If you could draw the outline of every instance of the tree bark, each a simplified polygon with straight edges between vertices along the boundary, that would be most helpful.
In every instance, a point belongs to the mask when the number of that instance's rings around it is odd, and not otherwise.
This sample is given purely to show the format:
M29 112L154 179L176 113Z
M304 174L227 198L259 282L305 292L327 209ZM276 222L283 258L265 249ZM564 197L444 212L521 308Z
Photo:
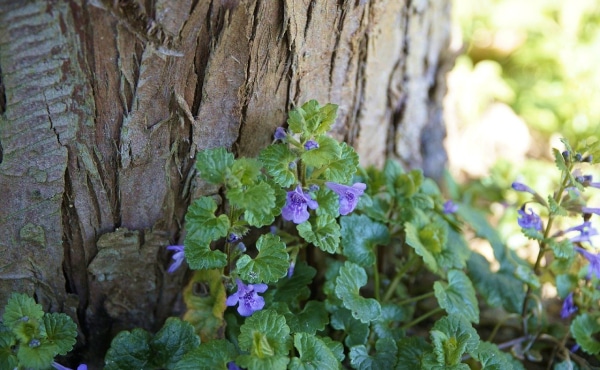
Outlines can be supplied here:
M449 0L214 0L148 1L120 0L20 1L0 0L0 244L0 305L15 291L32 294L47 310L68 312L78 323L90 359L101 357L115 332L134 327L156 330L168 316L181 312L178 296L186 274L166 275L168 255L164 247L180 241L185 211L192 198L217 191L195 180L194 155L199 150L223 145L241 156L254 156L271 141L275 128L284 124L288 110L311 99L340 104L333 135L355 146L364 165L381 165L388 156L399 159L407 168L422 167L429 176L438 177L446 163L442 142L445 135L441 112L445 73L453 61L448 51L450 14Z

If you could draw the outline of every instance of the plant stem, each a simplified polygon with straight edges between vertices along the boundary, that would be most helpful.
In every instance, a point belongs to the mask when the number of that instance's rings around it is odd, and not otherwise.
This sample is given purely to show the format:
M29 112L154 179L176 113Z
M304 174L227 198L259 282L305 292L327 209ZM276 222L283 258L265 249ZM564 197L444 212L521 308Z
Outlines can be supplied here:
M377 246L373 246L373 251L375 256L374 260L375 260L373 267L373 271L375 288L375 298L377 301L381 301L380 298L380 276L378 268L378 262L377 264L378 259L377 250L378 252Z
M439 307L435 309L428 312L408 323L399 328L401 329L399 330L405 330L417 324L431 316L432 316L443 311L443 309Z
M385 293L382 302L386 302L390 300L395 291L397 286L404 275L410 268L416 259L414 253L405 264L397 272Z
M431 297L433 297L435 294L436 293L432 291L424 294L406 299L396 303L399 306L403 306L403 305L418 301L424 299Z

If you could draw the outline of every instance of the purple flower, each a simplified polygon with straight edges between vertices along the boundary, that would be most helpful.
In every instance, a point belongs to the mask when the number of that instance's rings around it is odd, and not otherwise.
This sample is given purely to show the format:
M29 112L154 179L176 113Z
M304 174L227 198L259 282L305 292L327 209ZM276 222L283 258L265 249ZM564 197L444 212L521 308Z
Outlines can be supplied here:
M325 182L326 186L330 189L338 194L339 198L339 213L342 215L346 215L354 210L358 202L359 198L364 192L366 188L366 184L362 183L356 183L351 186L348 186L332 182Z
M241 237L238 235L234 233L230 233L227 238L227 242L230 243L234 243L241 240Z
M72 370L72 369L59 364L56 362L52 362L52 367L57 370ZM80 364L77 368L76 370L87 370L87 365L85 364Z
M182 245L173 245L167 247L167 250L175 251L176 253L173 254L172 258L174 261L168 269L168 273L172 273L178 269L182 263L184 259L185 256L184 251L184 246Z
M264 293L268 287L266 284L250 284L246 285L240 280L236 278L237 288L238 286L237 292L228 297L226 301L226 306L235 306L238 302L239 304L237 311L243 316L249 316L263 308L265 304L264 298L258 295L257 293Z
M590 278L592 273L594 273L600 280L600 256L597 254L591 253L584 249L576 246L575 250L584 256L590 263L588 276L588 280Z
M600 208L582 207L581 210L584 213L591 213L595 214L600 215Z
M297 224L307 221L310 216L307 207L314 209L318 208L318 203L309 196L303 192L301 187L299 184L296 189L287 193L286 203L282 209L282 217L288 221L292 221Z
M533 189L526 185L522 183L518 182L513 182L512 184L512 188L517 191L531 193L531 194L535 194L535 192Z
M243 370L238 366L236 365L234 361L231 361L227 363L227 369L230 370Z
M290 264L289 269L288 267L287 277L290 278L292 277L295 269L295 263L293 260Z
M309 140L305 143L304 147L307 151L319 148L319 144L315 141L313 140Z
M578 310L578 308L574 303L573 297L573 293L571 291L565 299L561 310L561 318L565 319L572 315L573 314Z
M287 136L287 135L284 128L282 127L278 127L275 131L274 135L274 139L277 140L284 140Z
M530 213L527 213L523 208L517 211L519 215L518 222L519 226L525 229L533 228L539 231L543 230L543 224L541 219L533 210L529 209Z
M576 226L566 229L563 233L574 231L580 231L580 234L574 237L569 239L572 243L581 242L591 242L590 237L593 236L598 235L598 231L591 226L591 222L587 221L580 225Z
M445 202L443 206L443 213L446 214L452 214L458 211L458 205L457 205L451 200L449 200Z

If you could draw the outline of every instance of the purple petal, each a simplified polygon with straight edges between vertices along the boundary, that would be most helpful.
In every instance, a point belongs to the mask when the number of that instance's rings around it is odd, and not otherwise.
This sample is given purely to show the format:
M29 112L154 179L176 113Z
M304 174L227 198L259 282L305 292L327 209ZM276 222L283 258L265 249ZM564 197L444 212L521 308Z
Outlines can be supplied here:
M293 223L299 224L307 221L310 216L307 207L314 209L318 208L318 203L302 191L302 189L299 184L295 190L287 192L286 203L282 209L282 216L285 220L295 222Z
M277 127L276 131L275 129L274 138L277 140L281 140L285 139L287 135L284 128L282 127Z
M346 215L354 210L357 204L360 197L364 192L366 188L366 184L362 183L356 183L351 186L348 186L332 182L326 182L325 185L334 192L338 194L339 200L339 213L342 215Z
M574 303L573 297L573 293L572 292L565 298L561 311L561 316L564 320L570 316L578 310L578 308Z
M543 224L540 217L530 208L528 214L523 208L517 211L519 215L518 222L519 226L525 229L533 228L539 231L543 230Z
M533 189L526 185L522 183L518 182L513 182L512 184L512 188L517 191L531 193L531 194L535 194L535 192Z

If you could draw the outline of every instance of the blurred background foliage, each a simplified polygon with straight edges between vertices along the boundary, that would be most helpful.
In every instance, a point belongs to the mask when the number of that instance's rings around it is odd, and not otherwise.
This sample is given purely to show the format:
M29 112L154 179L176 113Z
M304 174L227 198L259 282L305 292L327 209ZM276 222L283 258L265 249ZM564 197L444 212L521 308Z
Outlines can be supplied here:
M516 209L529 199L528 194L518 194L509 187L516 180L526 183L543 195L551 194L559 174L553 163L551 148L564 149L559 139L564 137L571 143L597 140L600 135L600 0L457 0L453 2L454 22L452 49L459 55L448 79L449 94L446 100L446 118L448 133L446 144L450 162L450 174L461 186L449 180L449 196L462 202L481 206L489 210L492 219L510 246L527 254L526 247L533 248L522 235L516 223ZM600 198L595 191L586 192L589 206L600 207ZM589 170L597 182L600 174L590 166Z

